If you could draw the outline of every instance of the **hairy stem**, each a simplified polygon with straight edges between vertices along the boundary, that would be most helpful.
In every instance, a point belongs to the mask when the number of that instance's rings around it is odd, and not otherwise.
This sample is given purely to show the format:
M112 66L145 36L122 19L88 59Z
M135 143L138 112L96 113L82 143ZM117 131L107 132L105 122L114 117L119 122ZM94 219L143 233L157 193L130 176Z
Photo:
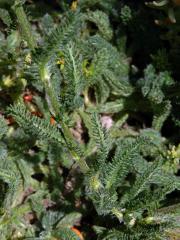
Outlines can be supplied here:
M21 30L21 33L23 37L27 42L29 47L31 50L35 50L36 46L36 42L34 37L32 33L31 26L27 18L27 16L23 8L22 3L21 1L17 0L15 2L15 3L12 7L16 15L19 26Z

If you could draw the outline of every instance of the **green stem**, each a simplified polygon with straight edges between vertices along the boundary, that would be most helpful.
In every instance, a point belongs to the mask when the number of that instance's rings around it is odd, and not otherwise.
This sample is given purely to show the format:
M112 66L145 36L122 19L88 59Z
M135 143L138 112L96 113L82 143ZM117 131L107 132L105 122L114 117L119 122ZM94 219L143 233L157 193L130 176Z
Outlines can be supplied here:
M82 172L85 173L89 170L89 168L85 160L86 159L82 159L84 158L78 154L74 149L77 147L78 147L77 144L74 139L73 136L68 127L65 123L61 122L61 125L65 139L67 142L67 146L69 141L70 142L72 147L69 147L69 150L74 159L78 164L80 167Z
M78 152L78 144L75 140L67 125L63 122L62 121L59 103L57 101L52 88L51 87L51 74L46 63L42 63L40 66L40 73L41 79L43 82L45 86L46 91L48 95L49 101L49 105L50 109L55 117L56 117L57 121L60 122L60 123L65 140L67 144L67 146L73 158L78 164L80 167L82 172L85 173L89 170L89 168L85 160ZM77 150L77 151L75 150L76 148Z
M21 29L21 33L23 37L27 42L29 47L31 50L35 50L36 46L36 42L32 33L31 26L28 20L25 12L22 5L22 2L18 0L16 0L15 3L12 7L16 15L18 23Z

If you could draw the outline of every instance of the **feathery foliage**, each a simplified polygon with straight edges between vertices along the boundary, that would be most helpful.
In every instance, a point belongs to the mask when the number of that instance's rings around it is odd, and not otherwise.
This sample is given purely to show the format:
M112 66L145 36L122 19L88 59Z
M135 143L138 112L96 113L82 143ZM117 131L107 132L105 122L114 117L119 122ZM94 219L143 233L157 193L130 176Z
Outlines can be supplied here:
M108 240L179 239L178 230L180 225L179 216L180 212L179 197L180 186L179 169L180 152L179 133L180 120L179 109L180 104L179 69L179 37L180 5L178 0L143 2L110 0L104 1L91 0L56 1L0 0L0 71L1 75L0 88L0 184L1 188L0 201L0 239L43 239L80 240L87 239Z

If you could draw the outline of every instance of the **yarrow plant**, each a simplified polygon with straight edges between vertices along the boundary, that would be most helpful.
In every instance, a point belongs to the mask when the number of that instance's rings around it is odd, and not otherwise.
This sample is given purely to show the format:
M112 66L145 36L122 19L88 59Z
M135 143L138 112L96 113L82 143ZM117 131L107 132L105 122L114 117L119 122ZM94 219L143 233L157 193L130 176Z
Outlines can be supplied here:
M178 42L178 14L176 21L172 20L171 10L167 10L172 24L155 24L154 20L163 15L155 7L164 7L178 12L178 1L156 1L146 4L114 0L100 1L95 0L53 1L45 1L1 0L0 5L0 53L1 57L0 64L1 79L0 86L0 183L1 187L0 204L0 239L82 240L87 239L110 240L179 239L179 215L180 211L179 196L180 185L179 172L180 147L178 138L180 122L178 113L180 90L178 81L179 69L175 63L179 59Z

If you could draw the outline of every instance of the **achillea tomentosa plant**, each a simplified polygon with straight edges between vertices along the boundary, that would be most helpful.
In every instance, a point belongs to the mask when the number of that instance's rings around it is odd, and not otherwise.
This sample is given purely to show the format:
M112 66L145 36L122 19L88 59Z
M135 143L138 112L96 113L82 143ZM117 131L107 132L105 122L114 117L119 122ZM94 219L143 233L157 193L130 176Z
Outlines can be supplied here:
M0 89L1 93L0 142L1 215L0 220L0 239L59 239L63 240L96 239L106 240L131 239L161 239L178 238L179 214L180 210L177 197L180 186L178 171L180 152L179 145L173 147L173 139L162 137L161 130L167 118L172 118L173 110L179 100L173 96L178 90L178 85L168 70L156 69L156 65L149 64L138 79L137 68L131 63L126 53L126 29L130 28L135 14L130 8L116 1L73 1L70 5L63 1L58 1L62 12L54 12L54 16L50 14L38 13L39 4L25 5L25 0L1 1L0 17L3 24L1 31L1 65L0 69L2 78ZM150 123L143 122L141 113L150 116ZM25 7L32 13L32 25L28 19ZM78 233L73 226L80 227L82 234ZM128 19L123 20L128 8ZM118 22L121 28L113 28ZM32 8L37 10L37 15L33 13ZM108 15L114 20L110 23ZM92 216L88 223L86 218Z

